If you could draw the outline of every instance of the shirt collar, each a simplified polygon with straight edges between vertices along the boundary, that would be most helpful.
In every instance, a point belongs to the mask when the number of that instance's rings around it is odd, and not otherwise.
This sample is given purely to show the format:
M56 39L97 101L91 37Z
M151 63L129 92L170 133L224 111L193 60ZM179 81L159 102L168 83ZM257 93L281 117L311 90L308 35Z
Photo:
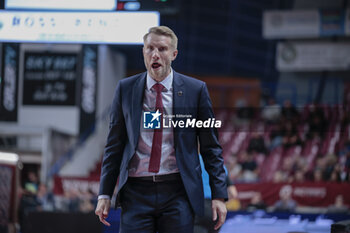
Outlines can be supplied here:
M171 90L173 79L173 71L171 67L171 70L169 74L165 79L160 82L165 88L167 91L170 90ZM154 84L158 83L152 78L151 77L147 71L147 78L146 82L147 90L151 90Z

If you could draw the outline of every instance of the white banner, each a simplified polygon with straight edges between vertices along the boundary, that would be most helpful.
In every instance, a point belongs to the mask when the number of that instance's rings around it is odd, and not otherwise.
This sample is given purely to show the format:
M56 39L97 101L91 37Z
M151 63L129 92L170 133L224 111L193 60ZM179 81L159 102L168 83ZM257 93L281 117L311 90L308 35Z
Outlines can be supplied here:
M300 11L265 11L263 14L263 37L268 39L287 38L307 38L318 37L320 33L320 13L316 10L302 10Z
M148 30L151 27L159 25L159 12L58 12L49 12L33 11L29 12L21 11L0 11L0 42L13 42L68 43L81 43L104 44L143 44L143 36Z
M288 43L282 42L277 44L276 66L279 71L325 71L350 70L350 43L314 42L290 42Z
M99 0L97 5L96 0L29 0L31 1L25 0L5 0L5 9L49 9L58 10L58 9L62 10L66 9L73 10L114 10L116 9L117 1L115 0Z

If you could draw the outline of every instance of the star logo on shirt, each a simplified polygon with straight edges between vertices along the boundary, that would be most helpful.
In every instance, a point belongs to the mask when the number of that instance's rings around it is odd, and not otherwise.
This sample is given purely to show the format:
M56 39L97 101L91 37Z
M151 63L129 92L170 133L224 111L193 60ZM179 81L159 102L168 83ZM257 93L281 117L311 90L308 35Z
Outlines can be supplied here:
M158 119L160 115L161 117L161 113L159 113L159 109L156 109L158 110L154 113L151 113L151 114L153 117L151 121L152 122L157 119L158 120L160 119Z
M160 117L162 114L163 113L159 112L159 108L156 112L144 112L143 123L144 129L160 129L161 127L161 121Z

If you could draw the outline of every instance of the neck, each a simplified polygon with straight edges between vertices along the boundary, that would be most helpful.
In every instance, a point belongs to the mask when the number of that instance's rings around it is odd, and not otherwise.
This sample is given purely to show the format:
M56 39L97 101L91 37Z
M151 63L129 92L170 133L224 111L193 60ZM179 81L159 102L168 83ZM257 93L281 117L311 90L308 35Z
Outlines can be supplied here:
M159 77L153 77L150 75L151 78L157 82L161 82L162 81L167 77L168 77L171 71L171 70L170 68L166 75Z
M160 82L164 80L167 76L163 77L160 78L156 77L155 78L151 77L151 78L157 82Z

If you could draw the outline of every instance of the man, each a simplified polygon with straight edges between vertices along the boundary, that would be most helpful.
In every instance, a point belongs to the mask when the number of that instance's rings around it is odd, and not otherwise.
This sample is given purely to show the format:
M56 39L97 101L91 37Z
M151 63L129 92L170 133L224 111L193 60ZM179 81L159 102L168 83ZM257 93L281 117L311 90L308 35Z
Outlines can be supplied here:
M193 232L194 214L202 215L204 211L203 189L201 179L201 171L197 149L199 144L206 168L209 174L213 200L212 199L213 220L219 220L214 228L218 228L224 223L226 216L226 208L224 202L227 198L225 175L221 154L222 150L218 142L216 128L202 128L188 129L175 127L171 130L162 127L152 130L144 128L145 112L153 111L154 120L166 115L173 116L190 116L199 120L205 120L214 118L210 99L205 83L183 75L172 70L171 65L178 53L177 48L177 38L173 31L166 26L152 27L144 37L143 55L147 72L136 75L120 81L117 86L111 109L110 129L103 159L101 175L99 200L95 212L103 224L110 225L106 220L110 206L110 199L119 175L118 194L118 202L122 207L120 227L122 233L143 232L151 233L155 232L164 233L172 232L177 233Z

